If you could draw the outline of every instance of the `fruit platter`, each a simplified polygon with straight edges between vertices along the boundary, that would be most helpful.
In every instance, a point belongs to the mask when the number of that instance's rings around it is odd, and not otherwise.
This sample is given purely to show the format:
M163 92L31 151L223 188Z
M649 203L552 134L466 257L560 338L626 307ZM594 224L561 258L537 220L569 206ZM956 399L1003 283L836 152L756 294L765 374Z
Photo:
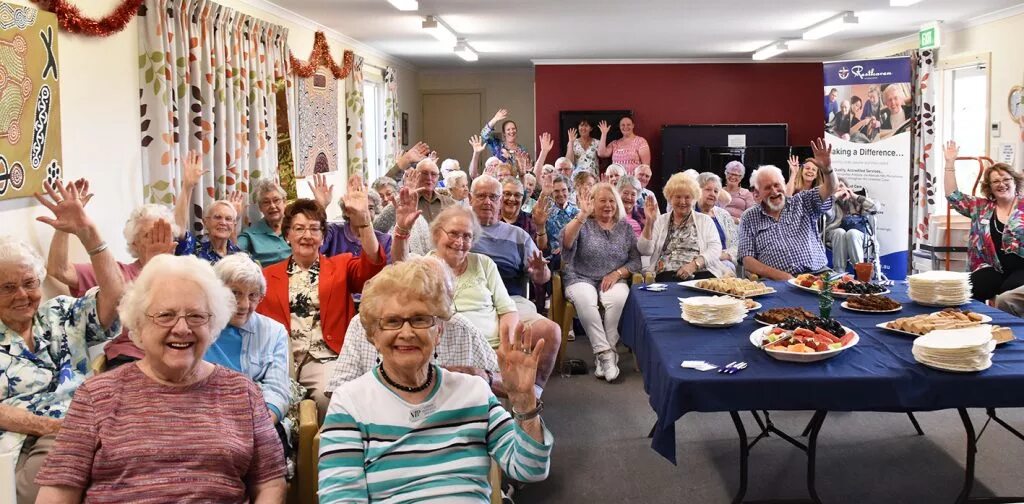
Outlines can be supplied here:
M840 324L836 320L815 318L807 320L788 320L779 325L765 327L753 332L750 337L751 343L761 349L777 360L803 363L821 361L835 356L858 343L860 338L857 333Z
M845 274L833 284L832 293L833 296L842 298L872 294L876 295L889 294L891 291L881 284L861 282L850 275ZM823 289L827 276L823 275L806 274L802 274L787 281L789 284L802 290L815 293L820 293Z

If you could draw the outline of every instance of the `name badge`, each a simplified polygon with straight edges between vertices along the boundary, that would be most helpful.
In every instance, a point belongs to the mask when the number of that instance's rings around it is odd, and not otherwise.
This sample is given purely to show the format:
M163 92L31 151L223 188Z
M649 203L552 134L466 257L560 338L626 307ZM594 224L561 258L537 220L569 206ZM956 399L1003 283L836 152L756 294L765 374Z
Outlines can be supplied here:
M982 227L988 227L990 224L990 219L987 219L983 218L979 220Z
M422 405L410 411L409 416L410 422L419 422L421 421L436 411L436 406L432 403L430 404Z

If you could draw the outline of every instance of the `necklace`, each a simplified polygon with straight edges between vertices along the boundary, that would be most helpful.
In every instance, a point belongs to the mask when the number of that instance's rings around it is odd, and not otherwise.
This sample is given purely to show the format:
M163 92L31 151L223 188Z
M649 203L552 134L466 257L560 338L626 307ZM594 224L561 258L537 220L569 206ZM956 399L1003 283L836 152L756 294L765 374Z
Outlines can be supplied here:
M387 374L382 363L378 367L381 376L387 384L399 390L410 393L416 393L425 390L431 383L433 379L434 370L432 365L429 366L426 380L422 385L411 387L399 384L391 379Z

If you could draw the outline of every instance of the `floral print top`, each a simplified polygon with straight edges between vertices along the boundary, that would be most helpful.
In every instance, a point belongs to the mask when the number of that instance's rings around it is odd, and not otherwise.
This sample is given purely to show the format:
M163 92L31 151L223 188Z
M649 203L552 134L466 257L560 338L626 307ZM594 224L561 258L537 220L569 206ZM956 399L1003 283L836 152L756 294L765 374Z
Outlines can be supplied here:
M193 255L207 261L211 264L215 264L223 257L213 249L212 243L206 238L198 239L190 232L186 232L184 236L179 240L175 253L176 256ZM234 243L228 240L226 249L228 255L241 252L241 249Z
M81 297L59 296L42 303L34 316L32 327L35 351L30 350L21 336L0 322L0 404L20 408L37 415L59 419L64 417L76 390L85 380L88 369L88 346L111 340L121 332L121 323L116 319L107 330L102 327L97 310L97 288L92 288ZM0 451L20 451L26 434L0 430Z
M997 258L995 247L990 232L990 222L995 212L995 202L986 198L967 195L957 190L947 198L951 208L962 215L971 219L971 223L968 247L969 268L973 272L985 267L992 267L999 271L1003 269ZM1024 200L1018 197L1017 208L1010 215L1007 221L1002 239L1002 253L1024 255L1024 250L1020 247L1024 241Z
M517 162L515 157L517 153L522 153L529 156L529 151L522 145L517 143L513 148L509 149L495 132L494 128L489 124L485 124L479 134L493 155L503 162L517 167L518 171L522 174L524 170L529 170L531 167L518 167Z
M322 361L338 357L327 345L323 338L320 311L319 287L320 265L319 256L307 271L290 258L286 269L289 279L289 304L291 316L290 331L290 348L293 358L293 366L297 368L302 365L308 354L310 358Z
M573 144L573 150L576 162L575 164L577 169L584 169L592 173L596 176L599 175L598 171L599 167L598 160L598 142L592 139L589 147L585 149L578 137Z

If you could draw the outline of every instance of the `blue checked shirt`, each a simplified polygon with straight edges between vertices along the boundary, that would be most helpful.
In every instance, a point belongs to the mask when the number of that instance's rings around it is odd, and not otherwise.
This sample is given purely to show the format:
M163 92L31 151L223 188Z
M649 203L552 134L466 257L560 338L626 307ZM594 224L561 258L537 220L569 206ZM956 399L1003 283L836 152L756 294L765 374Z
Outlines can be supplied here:
M768 216L760 205L747 209L742 215L739 227L738 259L742 262L744 257L750 256L766 265L786 272L793 275L821 270L827 268L827 260L823 243L817 229L817 220L823 213L832 207L833 198L822 200L818 189L804 190L796 195L787 199L778 221Z
M548 237L548 250L552 253L560 253L561 244L560 243L562 230L570 221L578 215L580 211L578 207L571 202L566 204L564 209L558 207L557 204L551 203L552 207L546 224L546 228Z

